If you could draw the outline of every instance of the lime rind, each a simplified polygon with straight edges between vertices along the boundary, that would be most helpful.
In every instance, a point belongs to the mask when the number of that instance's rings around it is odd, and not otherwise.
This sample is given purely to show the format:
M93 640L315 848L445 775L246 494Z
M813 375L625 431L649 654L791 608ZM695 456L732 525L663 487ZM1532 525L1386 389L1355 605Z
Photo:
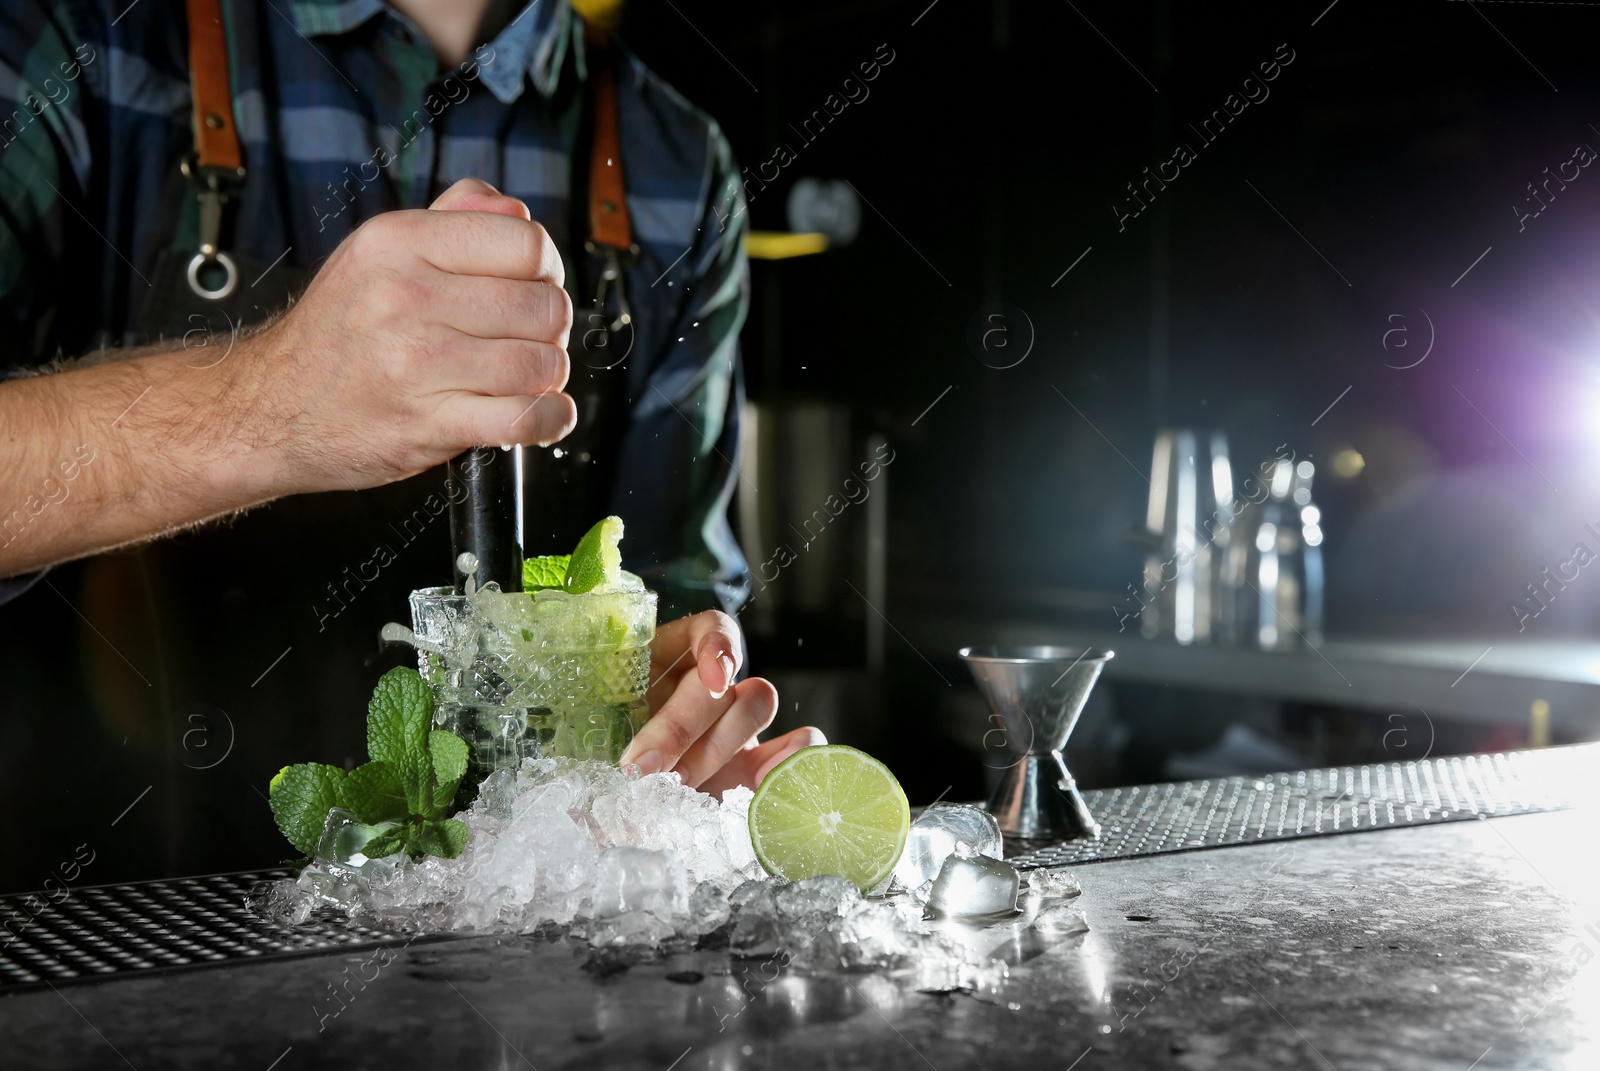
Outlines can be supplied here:
M770 771L757 789L749 809L749 828L756 857L768 872L795 881L824 874L837 874L868 892L888 879L905 846L910 826L909 804L901 786L884 764L849 745L824 745L801 749Z
M621 578L621 558L619 545L624 533L624 524L620 517L608 516L597 522L580 540L573 552L563 580L563 589L570 594L580 594L615 586Z

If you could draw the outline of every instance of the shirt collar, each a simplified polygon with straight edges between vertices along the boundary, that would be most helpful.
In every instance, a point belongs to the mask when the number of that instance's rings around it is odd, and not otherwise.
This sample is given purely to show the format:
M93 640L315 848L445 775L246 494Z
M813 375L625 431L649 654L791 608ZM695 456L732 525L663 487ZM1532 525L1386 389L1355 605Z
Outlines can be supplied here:
M568 35L575 20L568 0L533 0L491 42L478 48L471 57L478 65L478 78L502 103L512 104L521 94L526 78L531 78L538 93L549 97L555 90L566 53ZM347 33L388 9L383 0L290 0L295 27L307 37Z

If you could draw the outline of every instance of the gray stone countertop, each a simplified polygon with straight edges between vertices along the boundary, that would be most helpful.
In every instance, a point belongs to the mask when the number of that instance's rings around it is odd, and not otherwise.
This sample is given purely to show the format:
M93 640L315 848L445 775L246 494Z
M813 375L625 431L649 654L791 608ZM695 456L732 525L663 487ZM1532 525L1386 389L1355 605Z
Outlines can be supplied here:
M732 961L726 953L695 952L624 967L599 965L568 940L483 937L215 968L21 993L0 999L0 1068L187 1068L292 1071L297 1068L564 1069L903 1068L934 1071L1010 1067L1086 1071L1119 1068L1475 1071L1600 1066L1600 896L1592 811L1570 811L1111 861L1076 867L1091 931L1043 950L1019 939L1009 977L995 994L922 994L880 974L798 976L769 961ZM328 995L353 975L343 1009Z

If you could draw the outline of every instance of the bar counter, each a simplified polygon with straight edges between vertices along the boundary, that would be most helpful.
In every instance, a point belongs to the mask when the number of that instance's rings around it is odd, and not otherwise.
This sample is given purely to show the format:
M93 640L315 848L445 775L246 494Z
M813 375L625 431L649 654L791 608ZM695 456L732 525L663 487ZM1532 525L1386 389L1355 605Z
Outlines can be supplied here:
M997 993L918 993L881 974L801 975L707 950L636 962L596 958L574 941L525 936L430 939L289 959L245 961L82 984L49 984L0 997L0 1066L22 1068L242 1068L281 1071L310 1067L721 1069L855 1067L954 1070L1005 1067L1099 1069L1405 1069L1600 1068L1600 888L1593 847L1596 808L1582 804L1559 810L1116 859L1075 866L1091 931L1046 948L1020 934L1009 946L1010 974ZM369 979L341 1008L328 995L354 973Z

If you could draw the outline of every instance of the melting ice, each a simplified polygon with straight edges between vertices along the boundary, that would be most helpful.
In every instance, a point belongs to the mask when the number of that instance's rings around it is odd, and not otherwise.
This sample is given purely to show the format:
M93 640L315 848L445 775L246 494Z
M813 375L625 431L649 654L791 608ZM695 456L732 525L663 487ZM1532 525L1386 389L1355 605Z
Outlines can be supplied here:
M457 859L367 859L360 850L374 832L335 808L315 858L296 881L280 881L252 899L257 912L281 924L298 924L318 905L332 905L361 920L400 930L525 933L555 923L596 947L692 947L703 939L725 940L736 956L776 956L800 969L905 969L925 988L991 988L1006 976L1006 964L991 957L980 927L952 924L946 916L1007 914L1009 926L1032 926L1053 941L1088 927L1064 901L1079 892L1065 872L1032 871L1019 908L1017 871L990 855L989 818L969 808L942 807L938 824L945 857L938 862L940 882L866 898L844 879L827 875L791 884L768 876L754 857L746 823L751 791L732 788L721 801L684 786L675 773L639 776L599 762L540 757L488 776L471 807L457 816L472 830L467 847Z

